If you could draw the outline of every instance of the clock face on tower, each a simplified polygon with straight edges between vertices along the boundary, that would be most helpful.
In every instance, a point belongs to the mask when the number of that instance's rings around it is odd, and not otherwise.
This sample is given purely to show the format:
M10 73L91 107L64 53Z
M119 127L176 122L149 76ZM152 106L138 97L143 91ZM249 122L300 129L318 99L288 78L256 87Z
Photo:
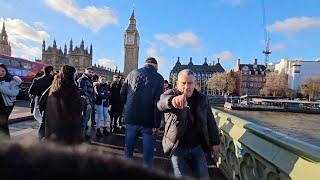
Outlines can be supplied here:
M128 34L127 37L127 44L134 44L134 35L132 34Z

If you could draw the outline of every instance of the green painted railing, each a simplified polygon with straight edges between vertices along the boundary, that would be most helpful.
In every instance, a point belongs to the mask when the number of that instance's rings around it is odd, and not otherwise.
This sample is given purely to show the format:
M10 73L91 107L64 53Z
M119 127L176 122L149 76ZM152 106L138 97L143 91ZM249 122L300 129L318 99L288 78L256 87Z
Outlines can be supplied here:
M273 131L242 119L220 111L214 108L213 111L220 130L221 144L221 152L219 156L218 166L226 177L229 179L254 180L260 179L267 180L297 179L298 180L313 180L320 179L320 148Z

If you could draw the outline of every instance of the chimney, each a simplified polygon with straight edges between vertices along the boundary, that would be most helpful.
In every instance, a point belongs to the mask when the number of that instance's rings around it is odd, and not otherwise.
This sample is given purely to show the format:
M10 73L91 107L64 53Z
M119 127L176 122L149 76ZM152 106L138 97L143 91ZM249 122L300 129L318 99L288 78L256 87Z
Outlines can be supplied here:
M255 58L253 62L253 65L257 65L257 58Z
M240 59L238 59L237 62L237 67L241 66L240 65Z

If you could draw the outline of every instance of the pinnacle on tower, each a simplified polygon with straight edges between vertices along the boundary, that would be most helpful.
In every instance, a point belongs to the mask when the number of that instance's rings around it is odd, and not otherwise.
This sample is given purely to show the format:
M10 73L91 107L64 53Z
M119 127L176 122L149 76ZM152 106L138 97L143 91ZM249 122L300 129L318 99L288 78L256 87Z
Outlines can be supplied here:
M69 54L72 50L73 52L73 42L71 38L69 48Z
M84 40L82 39L80 47L80 49L83 49L84 51Z
M90 55L92 56L93 51L92 47L92 43L90 46Z
M5 20L3 20L3 25L1 33L1 40L7 41L6 42L8 45L7 39L8 41L8 38L5 27Z
M43 40L42 47L42 51L45 51L46 45L45 44L45 40Z
M56 41L54 38L53 44L53 48L57 48Z
M135 13L135 12L133 9L129 22L129 24L136 24Z
M208 65L207 61L207 57L204 58L205 61L203 65Z
M133 9L130 19L135 19L134 9Z
M2 31L3 32L7 31L5 29L5 20L3 20L3 24Z
M189 65L193 65L192 58L191 56L190 58Z
M180 57L178 55L176 65L181 65L180 61Z
M64 50L64 54L66 57L67 53L67 46L65 42Z

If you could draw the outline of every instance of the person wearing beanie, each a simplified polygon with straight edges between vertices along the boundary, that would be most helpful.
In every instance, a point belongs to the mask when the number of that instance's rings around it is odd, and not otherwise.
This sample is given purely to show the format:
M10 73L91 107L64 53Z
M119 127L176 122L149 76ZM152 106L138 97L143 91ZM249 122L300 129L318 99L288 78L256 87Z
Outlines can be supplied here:
M126 78L121 89L121 99L124 105L123 113L124 121L126 126L125 131L125 156L130 159L133 157L133 153L134 147L137 141L139 134L142 134L143 138L143 143L144 163L148 165L148 166L152 166L153 162L154 150L156 139L157 132L162 118L162 114L157 108L156 104L164 90L164 80L162 76L157 72L158 66L156 59L152 57L148 57L145 61L144 67L136 70L131 71Z

